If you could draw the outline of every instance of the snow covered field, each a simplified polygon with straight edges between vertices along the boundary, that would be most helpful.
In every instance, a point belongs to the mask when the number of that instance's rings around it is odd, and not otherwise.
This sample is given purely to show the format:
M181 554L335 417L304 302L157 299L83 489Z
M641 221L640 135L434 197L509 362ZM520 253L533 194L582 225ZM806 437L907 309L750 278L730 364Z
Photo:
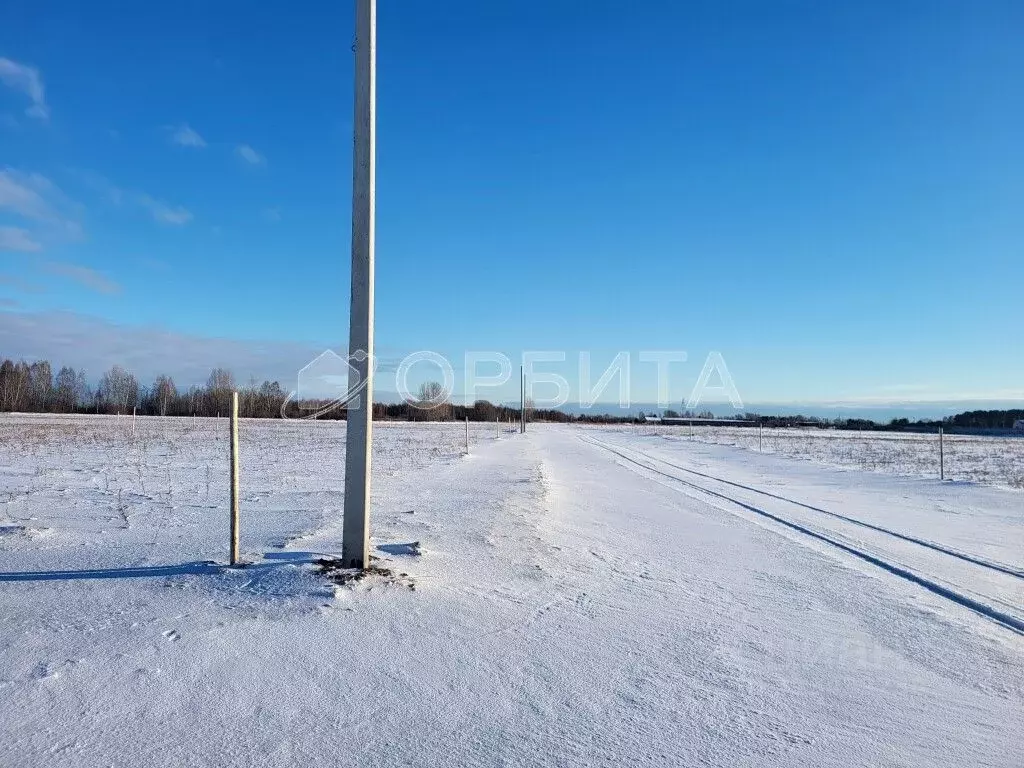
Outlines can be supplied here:
M312 560L340 549L345 424L251 421L242 424L242 550L255 563L244 569L223 569L227 540L227 422L139 418L133 440L129 419L16 416L0 419L0 765L496 765L1019 765L1024 706L1024 496L1019 490L830 468L730 446L630 430L535 426L524 436L474 424L471 456L463 457L464 426L456 424L381 424L375 429L373 542L378 557L394 574L339 587L318 574Z
M811 428L765 428L760 443L761 452L814 461L828 466L932 478L939 476L939 439L937 434L882 432L868 432ZM943 448L946 479L961 480L1024 489L1024 435L995 437L945 434ZM617 429L653 436L657 435L759 450L758 428L696 425L692 426L624 426Z

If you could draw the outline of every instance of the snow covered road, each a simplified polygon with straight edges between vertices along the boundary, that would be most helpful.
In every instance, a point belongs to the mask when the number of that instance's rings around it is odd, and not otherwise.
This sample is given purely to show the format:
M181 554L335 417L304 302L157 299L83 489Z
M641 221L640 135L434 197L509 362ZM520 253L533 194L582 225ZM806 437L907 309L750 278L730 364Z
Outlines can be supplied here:
M1019 765L1024 714L1024 639L1012 623L1023 615L1024 497L1021 492L830 470L730 448L603 430L536 425L526 436L476 431L471 457L440 451L412 462L399 449L425 437L421 426L381 428L373 536L382 563L411 578L416 590L375 579L336 589L313 571L310 560L339 546L341 505L317 475L323 444L298 444L288 486L260 482L259 504L278 511L301 507L301 520L250 529L242 544L262 562L236 572L207 564L199 539L160 516L190 510L182 500L138 508L118 545L78 529L96 490L54 487L44 494L11 493L5 526L48 530L47 534L0 536L0 699L0 765L287 765L310 761L344 765L915 765ZM31 467L4 456L0 491L20 490ZM175 544L174 557L160 561L150 535ZM343 425L332 426L330 465L336 468ZM187 463L201 466L206 443L196 443ZM420 541L422 555L404 554L411 541Z
M814 541L823 543L912 582L1020 633L1024 633L1024 572L1016 566L984 558L926 538L928 531L916 536L871 521L881 511L889 513L891 506L884 493L861 501L868 513L854 512L854 516L833 511L768 490L695 469L635 448L630 449L590 437L588 442L603 448L649 475L667 478L682 490L711 499L711 503L727 511L733 509L753 514ZM1006 527L1009 538L1003 544L1023 544L1012 524ZM730 467L724 467L718 472L728 474ZM850 501L844 500L841 506L848 507Z

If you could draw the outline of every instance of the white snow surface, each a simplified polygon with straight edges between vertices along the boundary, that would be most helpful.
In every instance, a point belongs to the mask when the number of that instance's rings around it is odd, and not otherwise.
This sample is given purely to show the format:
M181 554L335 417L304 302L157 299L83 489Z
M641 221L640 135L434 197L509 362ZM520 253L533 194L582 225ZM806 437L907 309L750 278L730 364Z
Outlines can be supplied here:
M378 766L807 765L1020 766L1024 715L1024 495L1020 490L831 468L739 448L631 430L532 425L526 436L475 423L467 457L462 424L376 424L372 542L380 563L397 574L339 587L317 572L312 559L340 551L345 429L343 422L242 422L242 547L251 566L227 569L227 421L139 418L132 436L131 419L13 416L0 421L0 766L269 766L307 764Z
M937 433L869 431L811 428L777 428L737 427L696 423L692 425L631 425L611 428L653 437L658 436L736 446L776 455L807 460L833 467L931 478L940 477L940 439ZM983 483L1024 490L1024 434L994 436L950 434L943 435L941 453L945 479Z

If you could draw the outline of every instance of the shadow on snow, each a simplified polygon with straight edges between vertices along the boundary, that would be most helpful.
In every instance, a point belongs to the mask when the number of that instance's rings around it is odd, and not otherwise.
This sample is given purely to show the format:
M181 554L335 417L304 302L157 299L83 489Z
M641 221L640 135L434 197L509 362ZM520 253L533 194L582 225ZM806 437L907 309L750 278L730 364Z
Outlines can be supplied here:
M196 561L177 564L84 570L0 572L0 582L47 581L62 581L100 579L153 578L189 575L194 576L206 576L215 575L230 571L243 569L248 572L256 572L265 571L289 564L295 565L310 563L320 555L308 552L271 552L264 555L262 561L253 563L244 563L236 567L212 561Z

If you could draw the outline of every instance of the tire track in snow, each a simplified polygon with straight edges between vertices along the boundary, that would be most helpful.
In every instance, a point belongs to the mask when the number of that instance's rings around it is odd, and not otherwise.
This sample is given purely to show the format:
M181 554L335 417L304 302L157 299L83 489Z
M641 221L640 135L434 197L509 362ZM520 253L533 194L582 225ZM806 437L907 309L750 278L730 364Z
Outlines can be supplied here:
M921 539L880 526L827 510L768 491L684 467L669 461L635 449L627 449L648 460L663 464L693 475L785 502L908 542L948 555L952 557L1020 579L1024 580L1024 572L1011 566L989 560L954 549L925 539ZM587 438L594 443L610 449L618 447L593 438Z
M811 538L825 543L908 581L974 612L998 624L1024 636L1024 620L993 607L924 576L918 574L904 566L896 564L799 523L794 522L743 501L704 487L690 481L636 460L610 445L591 438L580 439L605 450L646 471L655 473L705 494L721 499ZM651 461L662 461L638 452L640 456ZM795 503L783 497L777 497L782 500ZM662 462L674 467L670 462Z

